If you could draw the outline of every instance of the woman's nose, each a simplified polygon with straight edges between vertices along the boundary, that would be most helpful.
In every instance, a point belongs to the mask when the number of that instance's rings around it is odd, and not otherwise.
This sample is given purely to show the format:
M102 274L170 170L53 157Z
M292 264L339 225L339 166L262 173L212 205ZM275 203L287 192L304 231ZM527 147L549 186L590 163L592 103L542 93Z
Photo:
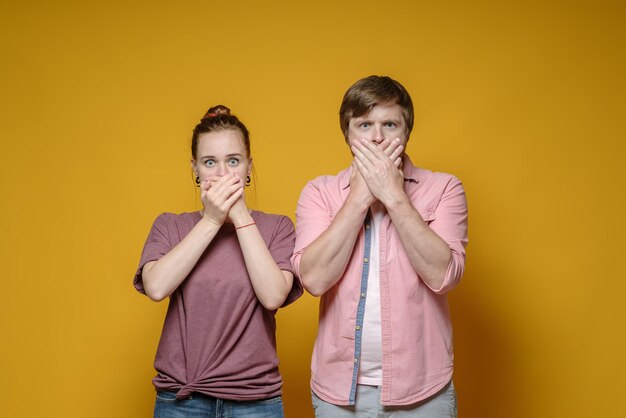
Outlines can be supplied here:
M222 176L226 175L228 173L228 169L225 163L223 162L217 164L216 174L221 177Z

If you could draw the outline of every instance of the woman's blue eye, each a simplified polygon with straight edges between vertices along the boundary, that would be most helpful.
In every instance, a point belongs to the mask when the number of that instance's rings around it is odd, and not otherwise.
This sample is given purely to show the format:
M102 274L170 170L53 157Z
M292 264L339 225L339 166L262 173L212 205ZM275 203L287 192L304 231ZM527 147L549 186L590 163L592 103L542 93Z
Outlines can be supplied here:
M205 166L209 167L213 167L215 165L215 161L213 160L206 160L205 162Z
M239 160L235 158L232 158L228 160L228 164L232 166L234 166L238 165L239 161Z

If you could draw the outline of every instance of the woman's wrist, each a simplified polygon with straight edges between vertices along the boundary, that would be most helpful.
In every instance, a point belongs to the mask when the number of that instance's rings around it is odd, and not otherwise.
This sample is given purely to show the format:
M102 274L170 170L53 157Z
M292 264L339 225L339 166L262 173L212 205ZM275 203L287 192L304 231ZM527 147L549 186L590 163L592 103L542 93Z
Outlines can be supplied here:
M223 222L221 223L217 220L210 218L204 214L203 215L198 224L202 226L208 233L212 230L221 228Z
M253 223L254 221L252 217L248 211L245 212L231 217L230 216L230 220L236 228L242 227L243 225L247 225Z
M257 222L253 221L252 222L245 224L237 226L235 226L236 231L237 230L245 228L256 225L256 223Z

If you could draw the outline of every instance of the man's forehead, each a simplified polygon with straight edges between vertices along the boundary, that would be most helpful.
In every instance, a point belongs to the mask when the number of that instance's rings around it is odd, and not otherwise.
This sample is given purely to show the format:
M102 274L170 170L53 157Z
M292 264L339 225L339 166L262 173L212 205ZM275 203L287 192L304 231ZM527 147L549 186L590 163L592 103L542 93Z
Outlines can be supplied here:
M386 119L397 119L404 120L402 109L398 104L392 103L388 104L387 103L379 105L375 105L370 111L363 115L356 117L351 118L354 120L361 120L374 118L379 119L379 118Z

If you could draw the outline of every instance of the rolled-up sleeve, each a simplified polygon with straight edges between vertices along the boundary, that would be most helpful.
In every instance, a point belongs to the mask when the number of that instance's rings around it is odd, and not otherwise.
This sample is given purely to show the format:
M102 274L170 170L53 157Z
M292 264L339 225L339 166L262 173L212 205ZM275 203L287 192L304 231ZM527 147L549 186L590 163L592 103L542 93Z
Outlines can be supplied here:
M316 239L331 225L332 217L327 201L323 198L323 194L321 190L322 182L320 178L307 183L301 193L296 210L296 237L294 253L291 260L297 277L301 277L300 270L300 260L305 249L309 245Z
M443 283L439 288L431 288L436 294L445 294L456 286L459 282L463 274L465 266L465 251L468 241L468 213L466 196L461 182L455 176L451 178L444 189L439 202L435 210L434 220L429 225L432 230L447 243L451 251L451 257Z

